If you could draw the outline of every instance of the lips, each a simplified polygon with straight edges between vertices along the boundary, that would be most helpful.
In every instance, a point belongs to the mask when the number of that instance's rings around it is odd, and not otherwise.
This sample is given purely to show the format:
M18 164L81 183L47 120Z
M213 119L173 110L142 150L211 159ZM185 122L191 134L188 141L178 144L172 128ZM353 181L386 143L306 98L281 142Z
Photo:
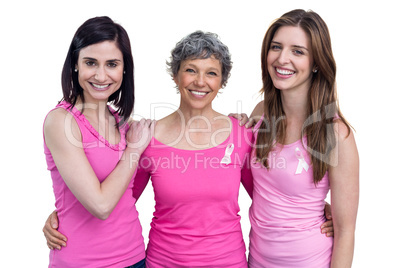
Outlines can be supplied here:
M295 72L296 71L286 70L288 69L275 68L276 72L280 75L286 76L290 76L294 74Z
M198 96L202 96L201 97L206 95L210 92L206 92L191 90L189 90L191 94Z
M97 90L103 90L107 89L110 85L110 84L103 85L92 83L90 84Z

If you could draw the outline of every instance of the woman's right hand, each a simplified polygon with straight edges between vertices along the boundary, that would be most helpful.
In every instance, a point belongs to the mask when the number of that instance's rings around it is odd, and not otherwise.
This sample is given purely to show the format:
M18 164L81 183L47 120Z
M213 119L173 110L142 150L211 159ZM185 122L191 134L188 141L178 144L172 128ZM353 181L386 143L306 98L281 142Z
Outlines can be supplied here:
M52 250L56 249L60 250L62 246L65 247L66 245L67 238L59 232L57 231L58 227L58 220L57 213L55 210L54 212L50 214L44 225L43 230L44 235L47 241L48 248Z
M154 130L156 122L155 120L147 119L142 119L139 121L132 121L129 131L126 134L127 147L133 150L140 155L146 148L149 144L151 139L154 134Z

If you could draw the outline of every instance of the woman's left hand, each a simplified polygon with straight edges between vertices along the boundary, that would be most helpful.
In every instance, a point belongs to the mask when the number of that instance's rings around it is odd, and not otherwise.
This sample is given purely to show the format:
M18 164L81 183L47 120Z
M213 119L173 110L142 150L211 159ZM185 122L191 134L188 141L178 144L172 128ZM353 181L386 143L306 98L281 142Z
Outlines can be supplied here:
M327 221L322 224L321 227L321 233L325 234L328 237L333 237L334 235L333 221L332 220L331 205L327 203L325 205L324 211Z
M239 124L241 126L245 126L247 128L253 127L256 123L256 122L253 118L249 118L246 113L230 113L228 116L232 117L239 120L240 121Z

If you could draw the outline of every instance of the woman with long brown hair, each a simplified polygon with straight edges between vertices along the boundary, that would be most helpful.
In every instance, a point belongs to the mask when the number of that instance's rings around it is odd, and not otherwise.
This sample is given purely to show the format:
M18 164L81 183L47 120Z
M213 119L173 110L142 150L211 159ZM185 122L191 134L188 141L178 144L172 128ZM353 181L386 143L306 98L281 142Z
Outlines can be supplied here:
M317 13L311 11L293 10L283 15L270 26L263 41L261 57L264 100L256 106L251 116L259 120L255 127L256 144L251 164L254 181L253 203L250 209L250 219L251 223L249 267L350 267L353 259L355 225L358 205L359 183L358 153L351 128L340 111L337 102L335 78L336 74L336 66L332 51L329 32L325 23ZM330 189L333 221L334 225L334 238L320 235L320 225L326 220L322 213L326 196Z

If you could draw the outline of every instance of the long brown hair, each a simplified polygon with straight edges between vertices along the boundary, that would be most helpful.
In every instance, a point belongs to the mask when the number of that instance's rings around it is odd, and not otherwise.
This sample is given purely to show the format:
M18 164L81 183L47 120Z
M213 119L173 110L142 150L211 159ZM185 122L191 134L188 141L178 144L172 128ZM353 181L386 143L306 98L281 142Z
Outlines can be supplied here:
M286 135L286 116L283 109L280 91L274 85L268 71L267 58L273 37L279 28L283 26L292 26L299 27L304 30L311 40L312 52L315 67L318 71L313 73L306 112L310 115L304 124L301 135L307 137L307 150L310 154L313 167L314 184L317 184L323 177L327 171L331 163L331 153L336 145L336 139L334 127L334 119L339 119L347 126L350 133L350 127L341 113L337 102L336 83L336 64L333 56L329 31L326 24L318 14L312 11L308 11L297 9L286 13L271 24L266 33L262 44L261 61L263 87L260 92L264 97L264 119L258 133L257 139L256 154L257 159L267 168L269 168L268 155L277 142L279 144L284 144Z

